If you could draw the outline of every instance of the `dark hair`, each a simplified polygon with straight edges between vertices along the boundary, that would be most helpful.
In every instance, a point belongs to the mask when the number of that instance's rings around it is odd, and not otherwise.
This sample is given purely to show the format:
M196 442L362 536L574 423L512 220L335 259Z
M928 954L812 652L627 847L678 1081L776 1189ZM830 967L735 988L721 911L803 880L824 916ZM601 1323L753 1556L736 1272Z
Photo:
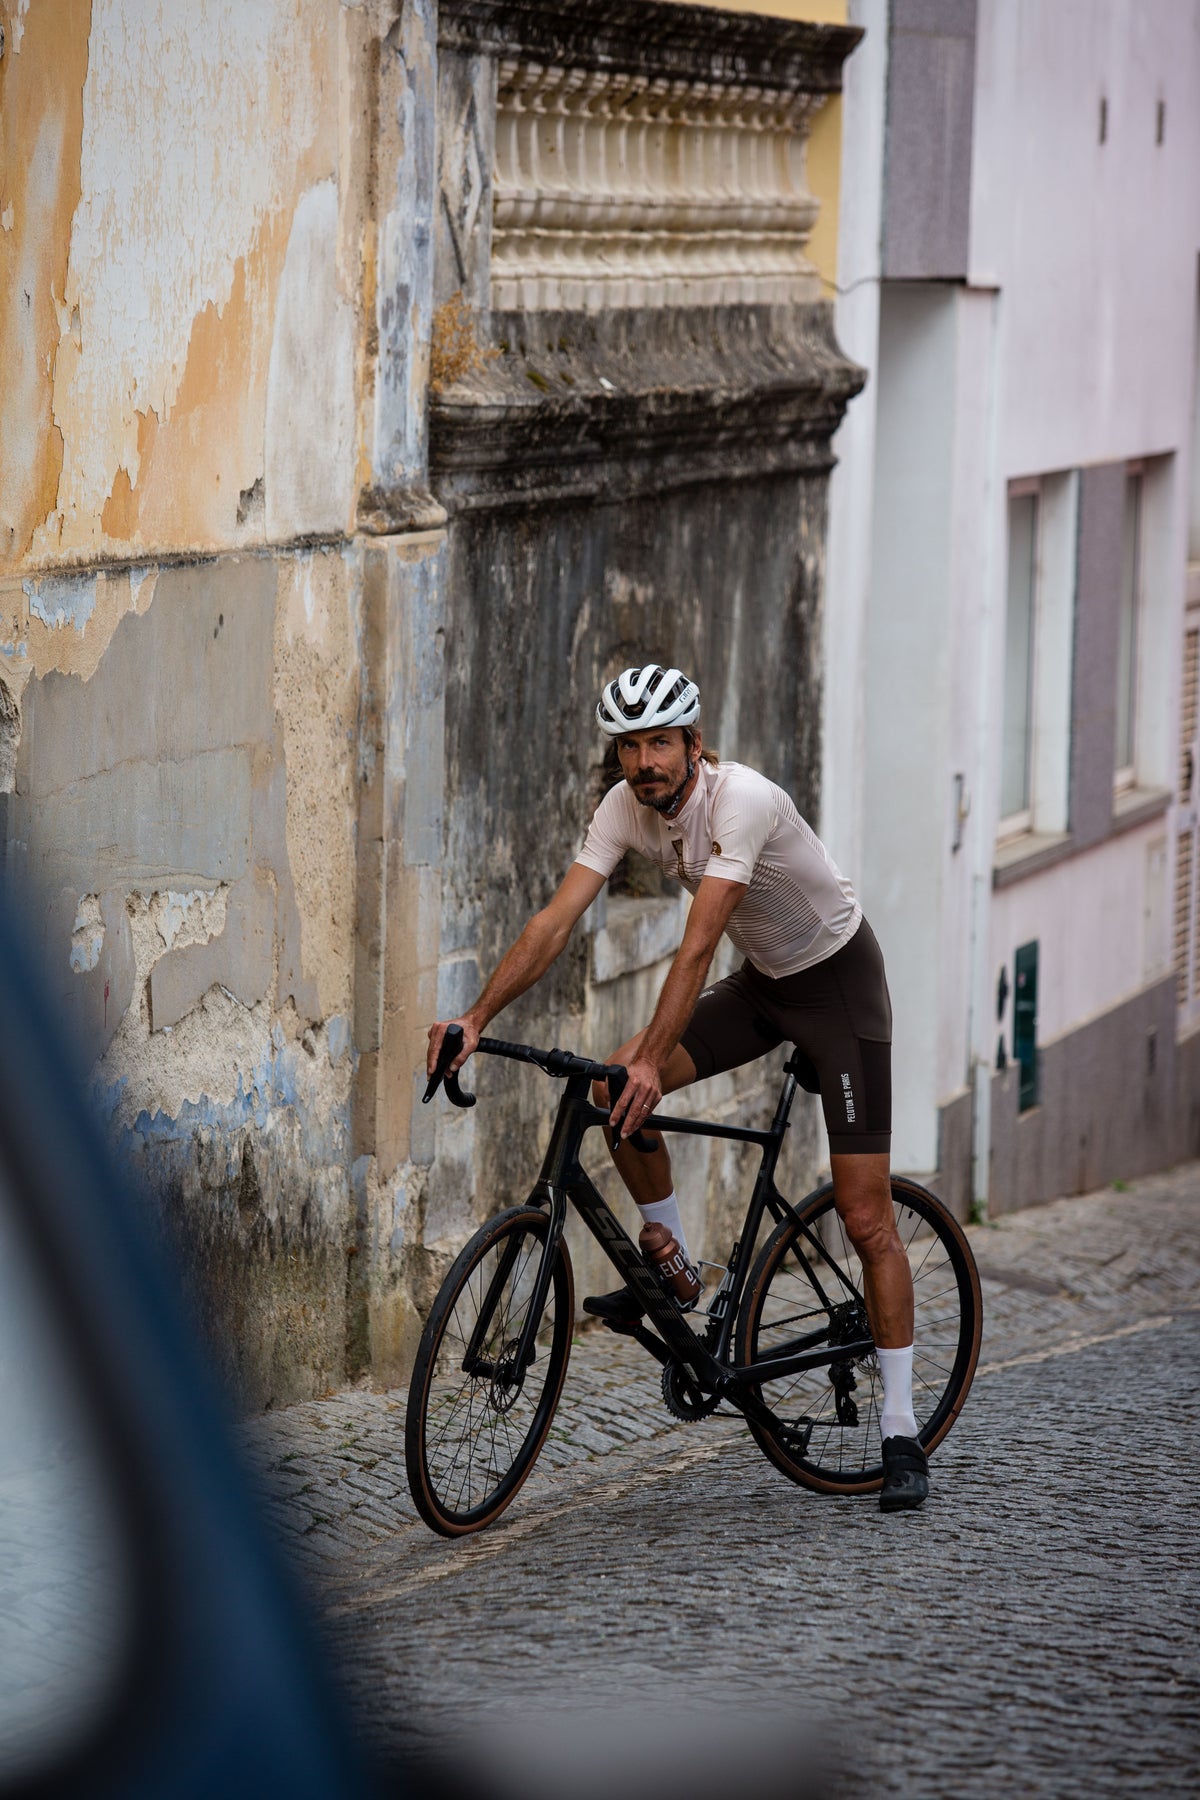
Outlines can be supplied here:
M718 765L720 760L719 755L711 748L701 748L699 755L701 760L713 766ZM691 755L695 744L695 734L692 727L682 727L689 756Z

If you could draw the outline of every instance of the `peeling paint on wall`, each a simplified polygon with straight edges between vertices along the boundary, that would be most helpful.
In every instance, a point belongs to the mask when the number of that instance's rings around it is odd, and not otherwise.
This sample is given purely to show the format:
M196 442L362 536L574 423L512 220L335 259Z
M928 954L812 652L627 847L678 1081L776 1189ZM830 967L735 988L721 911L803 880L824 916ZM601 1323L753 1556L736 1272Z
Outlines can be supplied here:
M0 629L11 633L8 643L0 643L0 656L14 659L5 674L18 695L32 676L58 672L76 675L86 682L96 673L121 620L129 613L144 614L153 600L158 571L140 568L80 572L0 583Z
M0 565L17 562L28 553L37 527L56 504L63 453L62 437L52 417L55 354L60 334L58 307L66 291L71 222L80 197L83 108L91 14L90 0L58 0L14 15L11 50L0 62L0 205L8 222L0 239L0 364L5 374L0 408Z
M20 709L16 696L6 680L0 674L0 794L12 792L15 784L15 772L21 725Z
M296 520L296 494L284 508L291 528L312 533L345 523L354 468L353 295L336 286L340 9L320 0L200 0L185 9L163 0L51 0L28 14L21 50L0 63L5 158L0 210L12 209L13 229L0 235L0 274L19 302L0 334L7 389L3 411L2 560L89 555L133 542L155 549L238 542L238 497L265 473L269 368L281 335L276 313L292 243L311 240L314 206L323 240L333 197L332 236L314 255L331 270L303 294L307 258L296 253L285 336L292 343L335 327L335 355L312 358L307 380L272 410L281 445L303 443L306 423L320 426L310 458L318 473L297 498L315 517Z
M70 966L73 972L81 973L93 970L97 966L104 941L105 929L98 895L92 894L82 898L77 909L71 937Z
M122 1148L180 1233L243 1398L262 1402L307 1394L345 1376L352 1333L346 1322L361 1225L350 1186L357 930L363 555L352 542L358 485L376 473L359 440L375 371L365 322L373 314L381 61L396 62L379 38L402 9L315 0L19 0L9 0L9 51L0 64L0 275L15 300L0 324L0 773L8 870L35 896L34 922L66 1028ZM378 901L397 941L436 924L436 895L413 910L399 881ZM394 671L390 731L403 740L407 655ZM387 833L404 841L400 803Z
M40 620L51 630L58 630L69 624L82 636L96 605L97 577L93 574L77 577L47 578L41 581L25 581L23 588L28 600L30 613Z

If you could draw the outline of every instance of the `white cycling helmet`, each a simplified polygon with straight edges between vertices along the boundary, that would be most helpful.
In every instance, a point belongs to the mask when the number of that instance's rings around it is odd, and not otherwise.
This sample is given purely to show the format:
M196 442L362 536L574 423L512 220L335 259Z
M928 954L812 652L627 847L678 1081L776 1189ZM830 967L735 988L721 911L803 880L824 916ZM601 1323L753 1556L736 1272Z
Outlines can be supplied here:
M662 668L659 664L627 669L604 687L596 710L597 722L608 736L661 727L684 727L693 724L700 712L699 688L676 668Z

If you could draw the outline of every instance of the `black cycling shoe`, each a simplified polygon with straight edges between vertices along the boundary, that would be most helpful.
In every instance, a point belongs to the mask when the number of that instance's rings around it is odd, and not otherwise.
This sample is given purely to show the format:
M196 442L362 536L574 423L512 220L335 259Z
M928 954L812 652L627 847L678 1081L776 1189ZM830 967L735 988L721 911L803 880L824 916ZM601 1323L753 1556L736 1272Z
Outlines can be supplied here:
M632 1324L644 1315L645 1307L630 1288L626 1287L604 1295L585 1297L582 1303L584 1312L613 1324ZM676 1301L681 1312L688 1313L694 1310L704 1290L700 1289L694 1298L687 1302Z
M928 1460L917 1439L896 1435L884 1439L882 1447L885 1475L879 1505L884 1512L915 1509L923 1503L929 1493Z
M585 1312L609 1322L624 1324L632 1323L642 1317L645 1309L631 1289L624 1287L607 1294L584 1298L582 1305Z

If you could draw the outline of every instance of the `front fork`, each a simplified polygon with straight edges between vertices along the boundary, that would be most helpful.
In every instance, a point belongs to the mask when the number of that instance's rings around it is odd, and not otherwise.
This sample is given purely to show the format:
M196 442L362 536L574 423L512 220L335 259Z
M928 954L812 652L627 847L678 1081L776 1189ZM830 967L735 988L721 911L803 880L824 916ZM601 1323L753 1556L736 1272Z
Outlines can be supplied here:
M515 1377L520 1380L536 1358L536 1337L549 1290L554 1258L558 1253L565 1221L565 1201L548 1182L539 1181L526 1204L534 1208L549 1206L549 1221L530 1300L513 1362ZM495 1311L523 1244L522 1236L510 1234L482 1302L464 1354L462 1368L470 1376L495 1373L482 1354L491 1329Z

